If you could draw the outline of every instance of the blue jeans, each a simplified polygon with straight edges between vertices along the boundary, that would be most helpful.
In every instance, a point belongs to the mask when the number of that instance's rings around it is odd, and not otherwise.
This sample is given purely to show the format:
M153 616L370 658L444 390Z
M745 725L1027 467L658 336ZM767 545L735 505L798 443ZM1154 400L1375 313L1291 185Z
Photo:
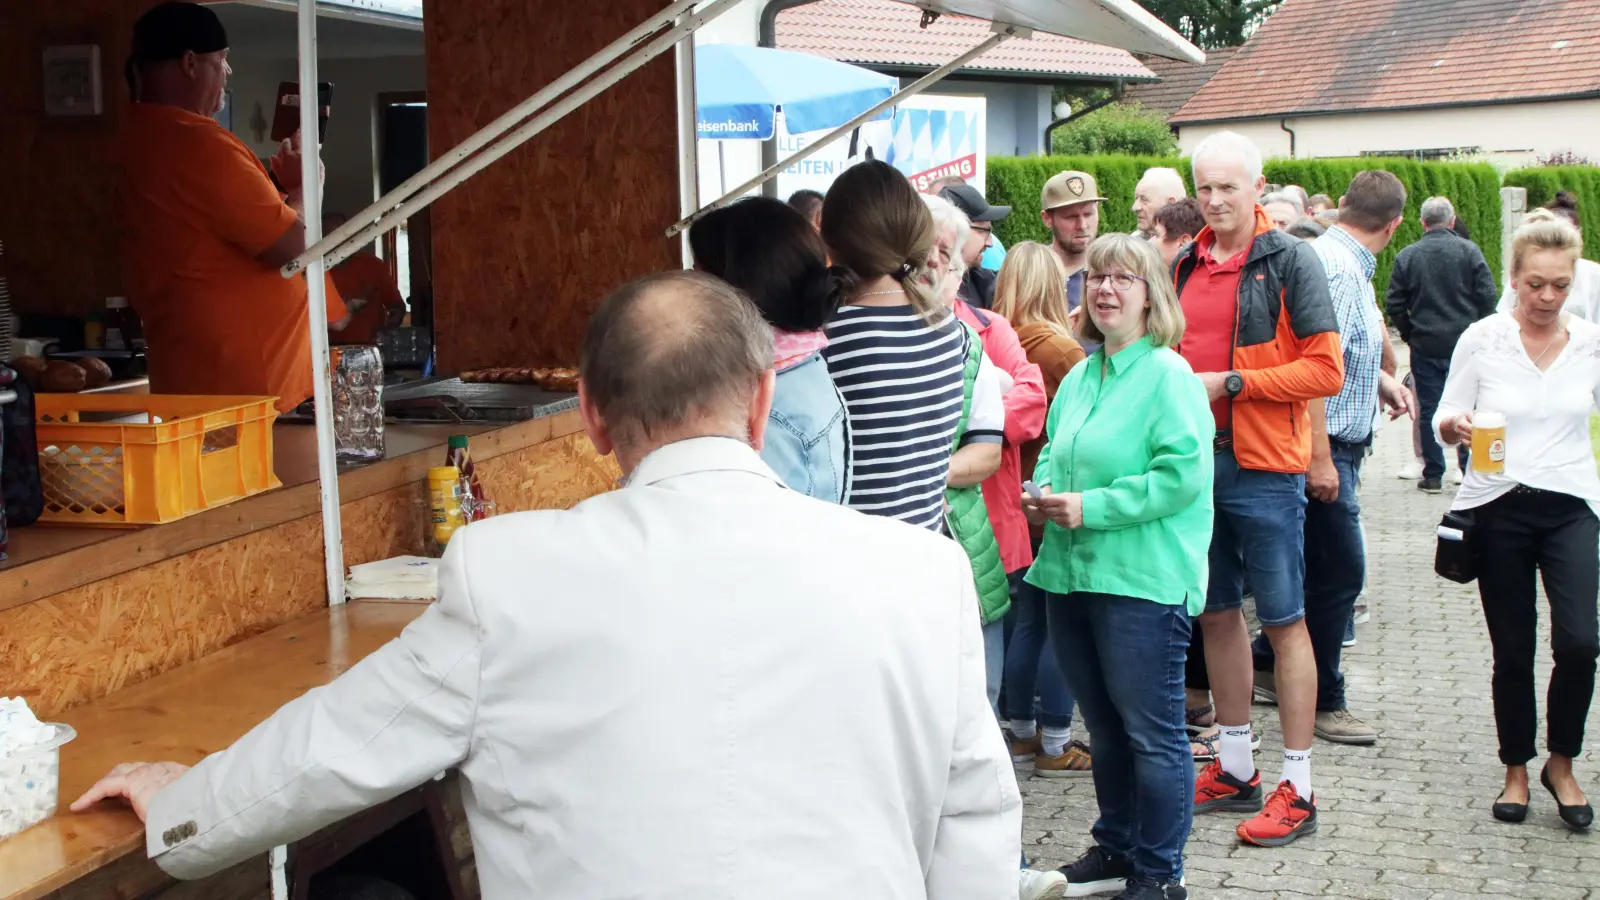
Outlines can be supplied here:
M1092 769L1100 815L1091 832L1097 845L1130 861L1136 876L1166 883L1177 882L1183 877L1183 855L1193 816L1194 769L1185 726L1184 691L1185 656L1191 637L1191 622L1183 607L1106 594L1076 593L1068 595L1048 595L1048 614L1053 647L1093 740Z
M1304 474L1288 474L1240 468L1231 449L1215 453L1214 530L1209 555L1210 568L1206 612L1242 608L1245 581L1252 587L1258 620L1265 626L1287 626L1304 617L1304 563L1302 549L1306 501Z
M1424 462L1423 478L1440 479L1445 471L1444 450L1432 430L1432 421L1440 401L1450 366L1450 358L1437 359L1421 355L1412 349L1410 364L1420 406L1418 424L1421 431L1421 443ZM1463 472L1467 469L1469 452L1466 443L1457 447L1458 461Z
M1310 500L1305 513L1304 538L1305 589L1304 593L1305 623L1312 643L1318 675L1317 711L1330 712L1346 709L1344 681L1340 668L1343 641L1365 578L1365 551L1361 531L1358 492L1361 467L1366 453L1366 446L1330 440L1332 458L1339 477L1339 495L1331 504ZM1276 658L1264 634L1253 645L1255 670L1273 672Z
M1025 570L1012 574L1014 626L1006 648L1003 678L1005 702L1001 717L1013 720L1036 720L1040 726L1050 728L1068 728L1072 721L1073 700L1056 660L1048 629L1046 595L1043 590L1022 580ZM1034 707L1037 695L1037 715Z
M999 696L1001 685L1005 652L1004 616L982 627L985 653L986 683L988 698L992 709L998 718L999 712Z

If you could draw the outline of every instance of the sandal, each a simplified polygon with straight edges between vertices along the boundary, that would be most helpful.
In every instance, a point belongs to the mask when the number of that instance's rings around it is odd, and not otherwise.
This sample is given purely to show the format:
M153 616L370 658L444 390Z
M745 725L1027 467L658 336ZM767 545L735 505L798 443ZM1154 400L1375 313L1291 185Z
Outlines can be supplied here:
M1214 715L1214 705L1210 704L1203 707L1185 709L1186 727L1190 734L1198 734L1210 728L1215 724Z
M1220 729L1216 732L1211 734L1197 733L1191 737L1190 744L1193 761L1198 764L1205 764L1215 761L1218 757L1218 748L1220 740ZM1252 733L1251 746L1252 752L1259 749L1261 741L1259 734Z

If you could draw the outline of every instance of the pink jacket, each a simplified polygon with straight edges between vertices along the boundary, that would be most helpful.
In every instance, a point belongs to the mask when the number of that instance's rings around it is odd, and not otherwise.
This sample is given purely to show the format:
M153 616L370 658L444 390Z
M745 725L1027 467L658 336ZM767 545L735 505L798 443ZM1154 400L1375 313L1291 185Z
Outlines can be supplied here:
M979 333L985 352L993 363L1013 379L1013 387L1004 399L1006 421L1001 466L998 472L982 483L982 492L1006 572L1011 574L1032 564L1033 558L1027 522L1020 508L1022 474L1020 456L1020 447L1043 432L1048 407L1041 369L1029 360L1013 328L1006 319L991 311L977 311L959 299L954 306L957 317Z

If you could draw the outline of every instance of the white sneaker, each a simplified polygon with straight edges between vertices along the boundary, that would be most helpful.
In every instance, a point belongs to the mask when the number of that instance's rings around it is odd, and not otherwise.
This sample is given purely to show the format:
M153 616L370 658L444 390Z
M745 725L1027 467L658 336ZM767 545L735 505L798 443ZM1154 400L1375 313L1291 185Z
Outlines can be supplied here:
M1446 471L1445 478L1446 482L1453 485L1460 485L1464 479L1464 473L1459 469L1451 468Z
M1066 876L1057 870L1045 871L1037 871L1029 869L1021 869L1019 876L1019 900L1052 900L1064 897L1068 884Z
M1423 461L1416 459L1402 467L1396 474L1397 478L1404 480L1417 480L1422 477L1423 469Z

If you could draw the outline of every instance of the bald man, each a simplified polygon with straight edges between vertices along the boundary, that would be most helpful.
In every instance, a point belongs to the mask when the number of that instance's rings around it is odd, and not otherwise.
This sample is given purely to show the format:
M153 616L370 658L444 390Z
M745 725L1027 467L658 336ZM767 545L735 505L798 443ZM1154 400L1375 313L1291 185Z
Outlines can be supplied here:
M1187 197L1185 184L1180 173L1175 168L1149 168L1136 186L1132 210L1136 216L1137 226L1135 234L1149 240L1154 233L1156 212L1171 202Z
M424 784L440 771L459 769L484 900L553 896L699 900L766 884L787 900L869 897L891 900L1017 900L1022 817L1013 766L988 702L978 603L969 561L957 543L920 527L861 513L789 490L759 458L775 384L771 328L742 294L705 274L675 271L626 286L599 305L580 350L579 412L594 448L617 459L623 486L572 508L501 515L456 531L441 563L438 601L403 632L331 683L291 702L232 746L187 769L175 763L123 764L73 805L79 812L107 798L125 798L146 822L148 854L178 878L200 878ZM828 548L803 561L794 548Z

